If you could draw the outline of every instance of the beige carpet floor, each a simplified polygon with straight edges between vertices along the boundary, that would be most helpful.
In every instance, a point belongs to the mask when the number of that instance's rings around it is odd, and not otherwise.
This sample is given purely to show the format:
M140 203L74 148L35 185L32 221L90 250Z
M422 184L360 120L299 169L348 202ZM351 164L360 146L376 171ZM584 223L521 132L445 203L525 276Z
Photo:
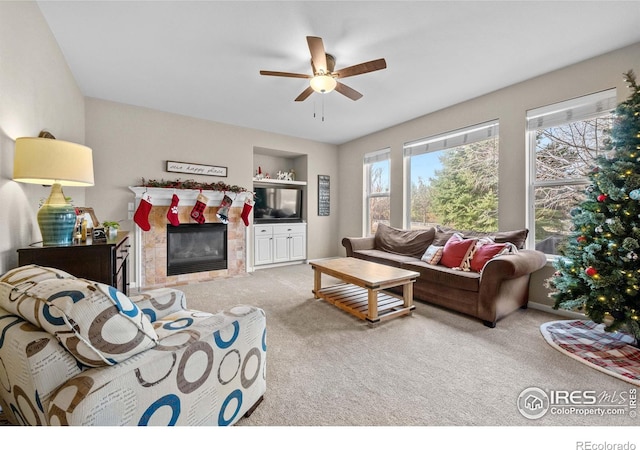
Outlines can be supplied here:
M239 426L500 426L511 425L532 426L639 425L639 419L626 416L547 415L534 421L523 417L517 409L518 396L525 388L536 387L549 391L566 390L588 390L611 395L628 392L632 385L602 373L565 356L547 344L540 332L540 325L559 316L532 309L519 310L499 322L495 329L487 328L478 320L418 301L413 315L394 319L373 327L312 295L313 271L309 265L304 264L256 271L246 276L183 286L189 308L215 311L238 303L255 305L265 309L267 318L267 390L264 401L250 417L239 421Z
M262 427L306 426L315 433L304 435L323 439L318 426L370 430L397 426L430 427L426 436L433 436L443 427L455 426L482 427L521 426L533 431L537 426L581 427L575 438L598 429L593 426L618 426L639 425L638 417L608 415L548 414L534 421L523 417L517 409L518 396L526 388L537 387L546 391L587 390L612 396L628 392L632 385L586 366L562 354L546 343L540 332L540 324L559 318L536 309L519 310L499 322L495 329L489 329L478 320L420 302L411 316L398 318L373 327L312 295L313 271L308 264L259 270L244 276L182 286L189 307L213 312L237 304L252 304L265 309L267 318L267 389L264 401L250 417L241 419L235 430ZM362 437L370 444L375 433L365 430ZM621 438L620 432L602 434L603 439ZM576 448L574 439L571 445L563 448ZM492 427L490 436L497 435Z

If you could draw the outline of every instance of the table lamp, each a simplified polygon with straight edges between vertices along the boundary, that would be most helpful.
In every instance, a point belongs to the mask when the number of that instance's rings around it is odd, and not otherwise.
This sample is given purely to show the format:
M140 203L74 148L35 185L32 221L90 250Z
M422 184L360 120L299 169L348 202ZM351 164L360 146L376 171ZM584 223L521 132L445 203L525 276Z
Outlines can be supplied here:
M43 241L43 245L69 245L73 243L73 238L76 221L76 212L74 207L68 203L62 190L62 186L94 186L92 151L89 147L67 141L57 140L49 132L41 132L38 138L24 137L16 139L14 158L13 180L20 182L45 185L52 185L49 197L40 208L37 214L37 218Z

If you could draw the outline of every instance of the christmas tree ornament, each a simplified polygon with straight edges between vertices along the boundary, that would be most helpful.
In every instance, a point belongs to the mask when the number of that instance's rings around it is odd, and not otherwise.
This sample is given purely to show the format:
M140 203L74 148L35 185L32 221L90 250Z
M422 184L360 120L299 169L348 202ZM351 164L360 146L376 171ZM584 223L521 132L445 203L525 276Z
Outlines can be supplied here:
M148 218L152 207L151 198L148 194L144 194L140 201L137 209L134 215L134 222L144 231L149 231L151 227Z
M232 200L229 196L225 194L217 212L216 215L221 222L227 225L229 221L228 218L229 212L228 214L229 209L232 204Z
M630 192L629 193L629 197L634 200L640 200L640 189L635 189Z
M180 223L178 215L178 209L179 197L175 194L173 194L171 204L167 213L167 218L172 226L179 226Z
M605 194L601 194L597 196L598 203L599 202L603 202L607 199L607 195Z
M196 202L189 216L194 219L197 223L202 224L205 222L204 212L207 203L209 199L200 192L197 197Z
M576 240L580 243L583 243L587 241L587 238L583 235L579 236Z
M249 226L249 216L254 204L254 201L248 197L245 200L243 207L243 210L241 214L241 217L245 226Z
M598 274L598 272L594 267L590 266L584 270L587 276L592 277L593 277Z

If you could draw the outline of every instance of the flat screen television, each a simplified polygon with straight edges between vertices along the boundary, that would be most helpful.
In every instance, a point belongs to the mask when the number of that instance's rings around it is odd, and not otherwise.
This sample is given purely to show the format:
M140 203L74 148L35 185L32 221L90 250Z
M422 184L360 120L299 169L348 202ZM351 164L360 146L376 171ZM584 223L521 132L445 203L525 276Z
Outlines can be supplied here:
M300 222L302 222L302 209L303 193L302 189L297 188L277 187L255 187L255 202L253 210L254 214L254 223Z

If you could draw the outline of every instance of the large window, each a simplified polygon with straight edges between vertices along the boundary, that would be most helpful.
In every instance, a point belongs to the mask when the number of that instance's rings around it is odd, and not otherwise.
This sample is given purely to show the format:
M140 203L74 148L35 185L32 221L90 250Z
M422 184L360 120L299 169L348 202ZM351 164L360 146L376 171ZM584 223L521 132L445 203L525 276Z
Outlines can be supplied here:
M529 245L550 255L558 255L558 249L571 231L572 223L570 213L584 198L585 190L589 188L588 173L594 168L594 162L597 157L605 154L605 140L614 120L612 112L616 104L616 90L612 89L540 108L527 111L527 136L530 166L529 211L528 226L531 231Z
M388 225L390 216L390 149L379 150L365 155L364 160L364 182L365 186L364 213L364 235L374 235L377 228L377 223L382 222Z
M462 229L472 229L482 231L496 230L498 218L498 134L499 128L497 120L408 143L404 147L404 159L406 179L406 227L413 229L427 228L437 224Z

